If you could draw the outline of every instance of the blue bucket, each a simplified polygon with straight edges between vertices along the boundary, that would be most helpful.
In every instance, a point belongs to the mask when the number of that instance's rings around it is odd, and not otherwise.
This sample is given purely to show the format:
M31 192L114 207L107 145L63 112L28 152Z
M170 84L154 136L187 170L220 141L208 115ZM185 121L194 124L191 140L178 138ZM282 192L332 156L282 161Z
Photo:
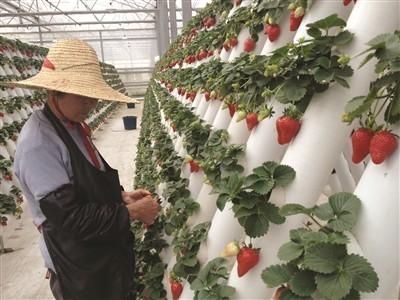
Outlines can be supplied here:
M129 130L136 129L137 127L137 117L135 116L126 116L124 117L123 118L124 128L125 130Z

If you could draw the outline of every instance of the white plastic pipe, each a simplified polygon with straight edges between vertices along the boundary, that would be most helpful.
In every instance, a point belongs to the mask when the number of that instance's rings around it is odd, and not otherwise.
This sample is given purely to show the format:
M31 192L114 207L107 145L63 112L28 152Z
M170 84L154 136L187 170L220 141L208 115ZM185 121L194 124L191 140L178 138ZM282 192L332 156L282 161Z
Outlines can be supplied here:
M218 111L222 104L222 101L221 101L217 99L215 100L210 100L210 103L204 116L204 121L211 125L212 125Z
M370 80L374 78L373 70L362 68L349 82L351 89L346 89L337 85L332 87L322 94L316 94L303 117L302 126L299 133L286 152L281 163L294 167L296 174L296 178L286 189L282 198L284 202L299 203L308 206L314 205L328 180L334 165L338 160L351 128L345 124L341 122L341 115L348 100L357 95L366 94ZM280 262L276 255L279 248L288 238L288 233L290 229L301 226L303 220L302 216L292 216L281 226L272 225L266 237L254 240L254 244L262 248L262 252L259 264L247 275L239 279L236 273L232 272L228 283L236 288L236 299L250 298L257 299L264 299L272 296L273 290L267 288L260 278L261 272L266 266ZM375 22L371 22L371 17L358 18L355 26L351 27L351 19L349 23L350 31L355 33L356 37L348 51L351 56L365 49L365 43L378 33L395 28L393 23L383 29L378 23L379 15L387 15L381 12L375 15ZM318 1L313 4L310 11L306 15L296 35L295 40L306 35L306 24L323 18L331 14L336 13L345 20L350 8L343 7L342 1ZM361 40L357 38L359 30L369 30L369 37ZM359 60L352 63L356 70L359 64ZM382 11L383 3L374 3L380 6ZM272 197L271 202L280 202ZM386 7L389 12L394 7ZM355 7L359 6L360 0ZM397 18L393 14L393 19Z
M368 165L354 193L362 200L362 208L358 222L353 230L353 232L360 244L366 257L374 268L378 275L379 281L379 289L374 293L362 295L366 299L398 299L398 284L400 279L399 268L399 239L400 235L399 228L399 203L400 199L399 190L399 157L400 153L398 149L394 154L380 165L376 165L371 162ZM397 127L396 133L400 134L400 129Z

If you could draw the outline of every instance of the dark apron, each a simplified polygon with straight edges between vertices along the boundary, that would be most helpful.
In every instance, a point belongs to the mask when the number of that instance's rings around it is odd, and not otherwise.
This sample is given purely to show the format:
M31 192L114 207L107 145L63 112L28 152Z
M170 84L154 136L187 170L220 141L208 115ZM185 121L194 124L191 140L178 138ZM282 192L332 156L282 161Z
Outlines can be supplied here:
M129 229L129 218L123 224L123 231L111 239L78 239L59 229L48 220L43 223L43 231L45 242L55 267L55 270L60 281L62 291L65 299L84 300L110 300L133 299L132 295L134 267L133 236ZM117 171L111 168L101 156L106 171L99 170L88 161L65 128L46 105L43 111L45 115L50 121L70 152L73 175L73 184L74 196L72 202L82 204L94 203L115 205L116 203L122 205L121 188Z

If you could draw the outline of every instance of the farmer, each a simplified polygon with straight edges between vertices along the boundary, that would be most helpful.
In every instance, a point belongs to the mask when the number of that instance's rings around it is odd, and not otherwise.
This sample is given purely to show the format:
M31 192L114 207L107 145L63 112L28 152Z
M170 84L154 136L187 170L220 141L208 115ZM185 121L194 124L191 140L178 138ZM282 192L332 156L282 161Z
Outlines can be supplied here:
M34 77L14 83L7 83L19 87L44 89L48 91L48 99L43 110L34 112L23 128L20 134L14 163L15 173L19 180L29 205L35 225L41 230L40 248L50 275L50 287L56 299L106 300L133 299L132 288L134 270L133 237L130 231L130 220L139 220L146 224L153 224L159 209L157 202L146 189L125 193L119 183L118 172L110 167L93 145L90 138L90 131L84 121L99 99L124 102L136 101L112 89L103 79L98 59L94 50L86 43L79 40L71 39L57 42L50 50L43 63L41 71Z

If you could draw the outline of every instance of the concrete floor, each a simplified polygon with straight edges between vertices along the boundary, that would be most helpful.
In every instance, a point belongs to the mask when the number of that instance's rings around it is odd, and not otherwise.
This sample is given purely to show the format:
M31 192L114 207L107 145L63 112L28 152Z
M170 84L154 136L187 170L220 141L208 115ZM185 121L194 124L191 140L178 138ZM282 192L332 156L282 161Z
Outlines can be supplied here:
M32 223L29 211L25 207L23 217L19 220L10 220L9 225L1 228L5 246L15 249L15 251L0 256L0 300L9 300L36 299L38 300L53 299L49 286L49 282L45 278L46 269L44 269L42 259L38 247L38 232ZM106 123L98 130L93 134L94 142L100 152L111 167L118 169L121 183L126 190L131 190L133 186L134 170L134 161L136 154L136 145L138 140L140 127L140 119L143 104L136 104L136 109L127 109L125 104L121 104ZM138 116L137 124L138 130L124 130L122 116L133 115Z

